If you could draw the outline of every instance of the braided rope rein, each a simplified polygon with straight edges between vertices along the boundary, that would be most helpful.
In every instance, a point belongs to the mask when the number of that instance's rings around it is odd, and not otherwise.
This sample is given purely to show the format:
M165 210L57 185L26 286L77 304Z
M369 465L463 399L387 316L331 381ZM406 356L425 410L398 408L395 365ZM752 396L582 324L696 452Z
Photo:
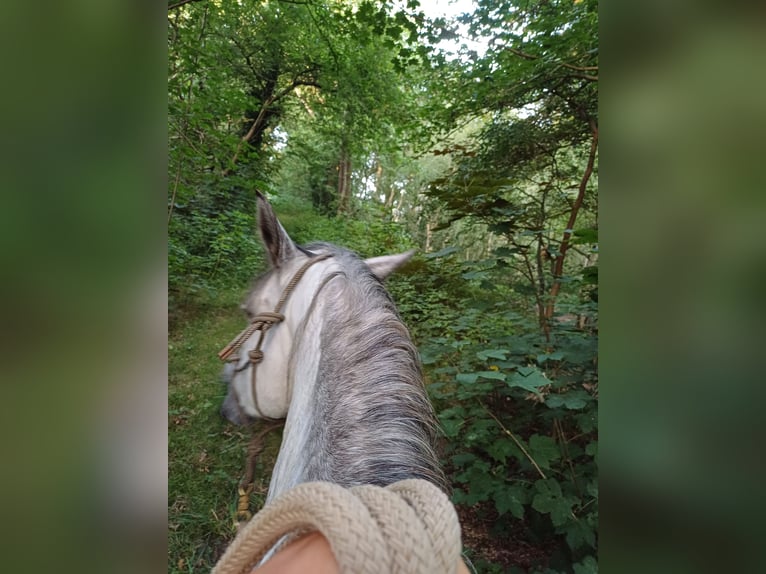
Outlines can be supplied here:
M456 512L448 497L436 486L422 479L408 479L383 487L367 485L346 488L327 482L314 482L301 484L288 491L264 507L238 534L213 569L212 574L247 574L280 538L291 533L317 531L327 539L342 574L426 574L455 572L461 552L460 526Z

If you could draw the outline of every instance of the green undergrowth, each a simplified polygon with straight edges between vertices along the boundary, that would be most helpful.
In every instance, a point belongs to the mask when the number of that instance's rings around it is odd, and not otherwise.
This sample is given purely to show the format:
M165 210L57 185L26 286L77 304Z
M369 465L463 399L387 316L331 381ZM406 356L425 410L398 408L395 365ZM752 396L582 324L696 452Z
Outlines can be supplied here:
M588 296L593 286L580 279L585 297L578 297L575 289L561 296L558 307L562 310L551 322L549 337L545 337L525 298L518 293L496 261L462 263L449 256L424 256L389 286L418 345L424 365L429 393L443 432L443 461L453 486L452 501L489 526L489 544L501 555L503 564L491 564L478 552L473 552L482 572L595 573L598 542L597 406L598 402L596 305ZM535 553L521 552L514 552L514 548L535 548ZM586 324L578 324L577 317L587 318Z
M168 573L209 572L216 560L235 533L233 518L236 507L236 488L244 468L244 459L248 438L247 431L224 421L219 412L226 388L220 381L221 364L216 354L243 327L244 321L237 304L244 293L240 290L218 291L216 299L205 301L197 300L196 306L183 309L182 320L177 321L169 336L169 410L168 414L169 434L169 540ZM268 480L279 446L279 436L275 431L267 438L267 445L258 462L256 483L252 500L255 505L262 505L268 486Z

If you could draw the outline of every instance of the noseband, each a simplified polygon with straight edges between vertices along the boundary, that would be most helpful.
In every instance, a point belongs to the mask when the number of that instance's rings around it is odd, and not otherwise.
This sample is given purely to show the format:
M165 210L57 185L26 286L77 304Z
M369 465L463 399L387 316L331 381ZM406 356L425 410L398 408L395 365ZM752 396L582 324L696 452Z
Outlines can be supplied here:
M272 312L262 312L253 317L249 325L218 353L219 359L226 362L238 362L239 355L233 356L241 347L257 330L261 333L254 348L248 352L249 362L242 367L234 370L239 372L248 366L252 367L251 383L254 406L263 419L270 419L263 414L258 404L256 388L256 367L264 359L264 354L261 348L267 331L273 326L283 321L285 317L281 312L282 308L308 269L313 265L331 257L331 252L313 257L303 264L293 276L285 287L279 300ZM232 380L232 387L241 415L243 415L241 404Z

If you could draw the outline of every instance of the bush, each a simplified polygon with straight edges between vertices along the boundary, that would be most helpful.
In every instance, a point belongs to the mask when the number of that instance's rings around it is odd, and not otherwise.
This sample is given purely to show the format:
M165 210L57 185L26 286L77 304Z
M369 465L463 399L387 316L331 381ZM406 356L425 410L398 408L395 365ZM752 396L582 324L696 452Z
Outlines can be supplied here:
M502 283L502 278L491 274L472 275L473 270L447 259L415 262L419 272L392 280L392 291L419 344L429 381L428 388L445 436L444 461L454 487L453 500L458 505L496 514L495 529L499 544L507 544L502 533L519 532L519 520L530 542L555 547L550 563L539 566L569 572L594 572L598 525L596 332L579 330L574 322L554 321L550 341L543 336L535 318L525 317L523 301ZM591 303L573 303L566 311L594 313ZM495 281L495 289L486 290L486 281Z

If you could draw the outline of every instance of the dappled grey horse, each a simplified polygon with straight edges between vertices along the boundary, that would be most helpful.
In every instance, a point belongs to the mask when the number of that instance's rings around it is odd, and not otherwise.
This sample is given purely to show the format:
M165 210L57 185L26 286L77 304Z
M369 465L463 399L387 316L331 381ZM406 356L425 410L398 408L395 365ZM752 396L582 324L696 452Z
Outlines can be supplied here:
M363 260L348 250L322 242L299 247L290 239L266 200L259 196L259 229L272 268L257 280L243 307L252 322L220 355L229 362L225 373L229 388L222 409L223 416L240 425L251 419L286 419L282 442L271 480L267 502L298 484L311 481L328 481L348 487L362 484L385 485L407 478L423 478L446 490L447 485L434 450L436 430L433 413L425 391L417 350L381 281L410 258L412 252Z

